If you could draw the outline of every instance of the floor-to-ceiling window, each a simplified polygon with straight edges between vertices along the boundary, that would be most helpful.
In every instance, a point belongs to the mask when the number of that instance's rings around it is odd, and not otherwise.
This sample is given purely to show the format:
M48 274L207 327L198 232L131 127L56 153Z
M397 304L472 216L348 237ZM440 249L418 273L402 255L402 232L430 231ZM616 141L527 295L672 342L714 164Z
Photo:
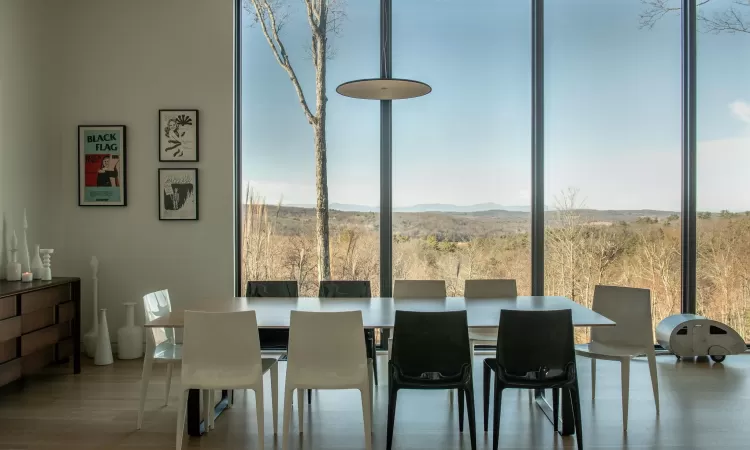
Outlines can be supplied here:
M546 0L545 5L545 195L546 212L545 235L545 294L562 295L590 307L596 284L610 284L651 289L654 322L680 311L681 299L680 256L681 180L681 89L681 38L679 21L664 22L653 28L639 26L639 18L647 4L638 0L607 1L591 0Z
M698 247L697 274L697 313L728 324L738 331L746 340L750 339L750 180L747 173L750 166L750 3L731 0L698 1L697 70L697 243Z
M298 280L300 295L317 295L319 279L326 269L328 278L370 280L374 295L379 294L379 103L348 99L335 93L336 86L347 80L375 76L379 73L380 8L377 2L338 2L329 12L325 61L316 61L320 51L315 49L304 3L243 0L241 15L241 154L241 177L240 266L242 287L249 280ZM319 79L326 87L325 119L320 119L320 106L317 101L316 83ZM316 165L318 152L326 157L327 178L318 180ZM320 186L327 187L328 217L317 211L318 197L326 193ZM324 123L323 132L312 123L305 111L305 104L313 118ZM319 252L320 242L328 242L328 257ZM325 78L319 75L319 66L325 66ZM328 233L318 225L327 222ZM324 132L325 142L315 138Z
M464 280L474 278L516 278L520 293L530 294L529 222L530 218L530 46L531 32L530 3L526 1L468 0L461 4L432 0L401 0L393 2L393 77L411 78L431 84L434 92L424 97L393 102L393 279L445 279L449 295L463 295Z

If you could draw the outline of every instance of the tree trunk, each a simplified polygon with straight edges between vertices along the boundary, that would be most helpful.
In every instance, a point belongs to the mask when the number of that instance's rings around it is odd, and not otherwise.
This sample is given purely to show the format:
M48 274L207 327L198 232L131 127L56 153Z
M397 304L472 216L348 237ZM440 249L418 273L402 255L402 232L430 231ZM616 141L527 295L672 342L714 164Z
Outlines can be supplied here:
M317 120L313 127L315 148L316 182L317 199L316 204L316 231L318 250L318 264L319 280L327 280L331 278L329 235L329 222L327 172L326 116L326 105L327 101L325 84L326 78L326 45L325 33L323 39L318 39L315 51L317 52L316 81Z

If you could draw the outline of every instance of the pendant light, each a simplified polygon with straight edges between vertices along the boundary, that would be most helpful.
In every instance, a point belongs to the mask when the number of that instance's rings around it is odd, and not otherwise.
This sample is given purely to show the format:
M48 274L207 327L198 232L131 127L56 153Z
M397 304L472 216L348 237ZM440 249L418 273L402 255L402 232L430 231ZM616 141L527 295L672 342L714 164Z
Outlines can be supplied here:
M346 82L338 86L335 90L341 95L353 98L372 100L393 100L415 98L428 94L433 90L428 84L418 81L407 79L391 78L388 64L391 58L385 55L387 40L390 35L390 15L387 9L388 0L381 0L381 51L385 54L381 61L381 77L357 80Z

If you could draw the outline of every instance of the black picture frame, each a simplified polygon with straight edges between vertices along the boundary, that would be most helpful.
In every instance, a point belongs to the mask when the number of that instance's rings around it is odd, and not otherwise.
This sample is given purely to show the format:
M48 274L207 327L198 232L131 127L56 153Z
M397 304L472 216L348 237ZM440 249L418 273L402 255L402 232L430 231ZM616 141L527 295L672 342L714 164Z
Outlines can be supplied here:
M123 125L79 125L77 136L78 158L78 205L82 207L92 206L97 207L127 207L127 127ZM106 159L118 161L105 167ZM117 189L112 189L112 179L116 185ZM118 200L110 199L117 194ZM96 134L87 136L87 131Z
M157 181L158 191L158 214L159 220L170 221L199 221L199 176L197 168L159 168ZM167 177L174 177L183 183L175 183Z
M160 109L158 113L158 150L160 162L199 162L200 130L199 109ZM182 142L181 136L177 134L183 134L188 133L186 142ZM177 122L173 124L169 120L176 120ZM190 138L191 130L194 135ZM185 147L181 147L184 143Z

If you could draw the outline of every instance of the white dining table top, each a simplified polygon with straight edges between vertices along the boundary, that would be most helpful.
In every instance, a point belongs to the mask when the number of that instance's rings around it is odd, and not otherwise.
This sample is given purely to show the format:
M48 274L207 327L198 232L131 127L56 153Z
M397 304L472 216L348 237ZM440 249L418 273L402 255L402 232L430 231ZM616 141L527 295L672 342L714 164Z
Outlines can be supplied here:
M455 297L419 299L375 297L369 298L267 297L238 297L212 300L203 302L204 306L190 308L190 310L212 312L234 312L255 310L258 326L262 328L288 328L290 324L290 314L291 310L321 312L329 312L358 310L362 312L364 328L393 328L396 310L431 312L467 310L468 327L481 328L493 328L498 326L501 310L519 310L542 311L568 309L572 311L573 325L577 327L615 326L613 321L567 298L558 296L518 296L502 298L473 298ZM184 310L175 309L169 313L145 324L146 327L184 328Z

